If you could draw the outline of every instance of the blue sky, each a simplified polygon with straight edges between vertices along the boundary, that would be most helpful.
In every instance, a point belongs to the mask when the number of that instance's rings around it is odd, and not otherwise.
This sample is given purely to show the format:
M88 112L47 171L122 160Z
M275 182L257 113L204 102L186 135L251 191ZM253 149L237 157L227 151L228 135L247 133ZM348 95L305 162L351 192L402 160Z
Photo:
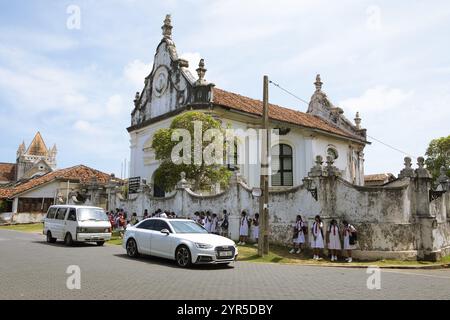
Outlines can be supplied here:
M450 135L450 10L450 1L420 1L293 1L243 1L239 0L197 1L94 0L90 1L13 1L0 0L0 162L14 162L18 145L24 140L28 145L36 131L40 131L49 146L56 142L58 149L58 168L81 164L120 175L121 162L129 156L129 138L125 128L129 125L134 93L142 89L144 78L150 71L154 53L161 36L161 26L166 13L172 14L173 36L179 54L190 60L194 69L200 57L205 59L208 79L219 87L256 98L261 98L262 75L266 74L274 81L306 100L313 94L315 74L320 73L324 84L323 89L334 103L343 108L347 117L353 119L356 111L360 111L363 125L370 136L396 147L415 157L423 155L430 139ZM373 144L366 148L366 173L389 172L397 174L402 167L404 155L373 140ZM305 111L307 106L276 88L270 87L270 102ZM67 21L71 14L66 11L71 4L80 8L80 29L67 29Z

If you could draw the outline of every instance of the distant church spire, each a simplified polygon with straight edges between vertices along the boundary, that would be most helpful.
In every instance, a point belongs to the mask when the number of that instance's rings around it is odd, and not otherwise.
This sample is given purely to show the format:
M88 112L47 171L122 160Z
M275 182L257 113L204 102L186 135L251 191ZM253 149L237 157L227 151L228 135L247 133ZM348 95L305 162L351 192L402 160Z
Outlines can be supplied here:
M164 38L171 39L173 26L172 27L171 20L171 15L169 14L167 14L162 27L161 26L162 32L162 34Z

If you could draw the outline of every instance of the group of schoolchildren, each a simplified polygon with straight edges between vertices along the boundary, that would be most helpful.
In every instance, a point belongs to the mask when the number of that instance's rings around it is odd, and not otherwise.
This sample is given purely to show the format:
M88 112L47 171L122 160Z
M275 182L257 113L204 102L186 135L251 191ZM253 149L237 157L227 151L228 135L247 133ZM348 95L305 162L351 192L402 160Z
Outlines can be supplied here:
M250 227L251 229L252 235L256 242L254 245L256 246L258 245L259 227L260 222L259 221L259 215L260 214L256 213L253 218L250 218L247 212L248 211L243 210L241 213L239 232L239 240L238 245L245 245L248 240Z
M227 210L223 210L223 214L220 218L216 213L212 213L211 211L196 211L192 219L205 228L208 232L224 236L228 236L228 229L229 223Z
M331 257L330 261L338 261L338 256L342 249L346 252L347 255L346 262L352 262L352 250L356 248L357 234L356 228L350 224L345 220L342 221L342 226L339 225L336 219L332 219L324 234L324 225L320 216L318 214L315 218L311 228L311 238L310 245L313 251L313 260L322 260L323 249L327 246ZM303 246L306 242L307 235L309 231L307 225L303 220L301 216L297 215L296 221L293 226L293 247L290 251L291 254L297 253L298 255L301 251ZM341 245L341 241L343 241L343 246Z

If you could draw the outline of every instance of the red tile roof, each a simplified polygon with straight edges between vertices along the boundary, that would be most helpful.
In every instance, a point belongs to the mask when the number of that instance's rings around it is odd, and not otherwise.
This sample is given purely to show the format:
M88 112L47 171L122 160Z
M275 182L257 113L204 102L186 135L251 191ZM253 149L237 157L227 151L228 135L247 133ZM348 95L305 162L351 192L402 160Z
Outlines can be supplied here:
M317 129L350 138L365 142L365 139L345 131L337 127L314 115L287 108L272 104L269 104L269 118L271 119L298 125L309 128ZM213 88L213 103L225 107L257 115L262 115L263 110L262 101L254 99L217 88Z
M81 183L86 183L90 182L92 178L96 178L99 184L107 184L110 178L110 175L83 165L76 166L51 172L39 177L33 178L29 180L22 182L10 187L2 188L0 186L0 198L13 198L14 196L22 193L38 186L58 179L63 180L75 180Z
M14 163L0 163L0 182L8 182L15 181L16 164Z

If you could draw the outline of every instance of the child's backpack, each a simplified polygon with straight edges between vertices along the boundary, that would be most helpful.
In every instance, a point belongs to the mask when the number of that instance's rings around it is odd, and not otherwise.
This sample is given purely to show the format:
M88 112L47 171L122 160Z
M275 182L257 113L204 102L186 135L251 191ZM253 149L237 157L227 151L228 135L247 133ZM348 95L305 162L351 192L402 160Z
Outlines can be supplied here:
M349 237L349 244L351 245L355 245L357 241L357 233L356 229L352 226L355 231L351 232L350 236Z
M225 217L223 223L222 221L221 227L224 229L228 229L229 225L228 219L229 218Z

